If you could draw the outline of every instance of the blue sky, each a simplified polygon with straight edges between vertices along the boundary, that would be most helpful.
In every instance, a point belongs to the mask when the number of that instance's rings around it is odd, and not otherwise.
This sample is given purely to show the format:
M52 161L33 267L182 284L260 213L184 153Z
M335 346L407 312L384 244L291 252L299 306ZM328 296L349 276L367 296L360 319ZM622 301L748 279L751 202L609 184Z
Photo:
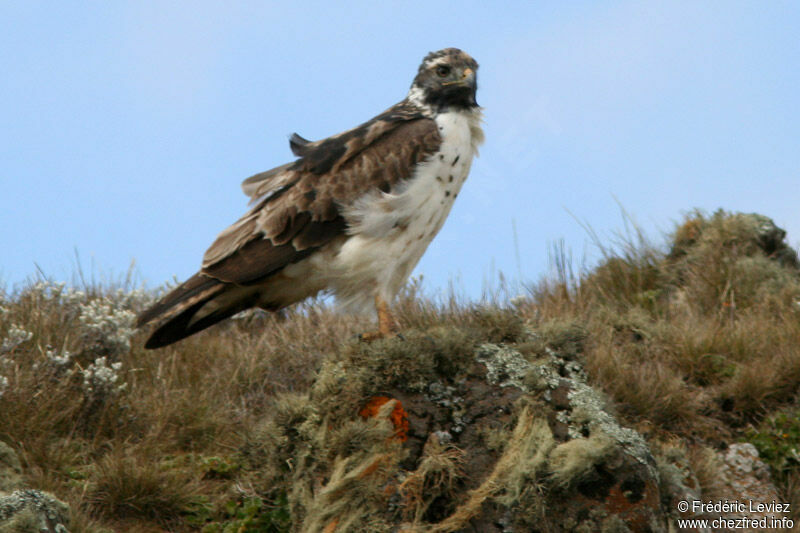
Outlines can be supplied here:
M788 230L791 245L800 243L800 38L800 4L793 2L510 2L501 6L487 2L33 2L0 2L0 228L0 286L10 290L40 270L57 281L73 278L76 250L84 268L108 277L124 274L133 260L139 280L154 288L174 276L184 279L197 270L202 254L217 234L244 212L247 200L238 187L243 178L290 160L287 138L294 131L316 140L356 125L403 98L425 53L451 45L464 49L480 62L478 102L485 107L486 143L445 226L417 267L430 293L445 291L450 282L472 299L500 273L536 281L548 271L548 249L561 238L577 257L597 258L581 220L606 238L623 226L620 204L656 239L693 207L764 213Z

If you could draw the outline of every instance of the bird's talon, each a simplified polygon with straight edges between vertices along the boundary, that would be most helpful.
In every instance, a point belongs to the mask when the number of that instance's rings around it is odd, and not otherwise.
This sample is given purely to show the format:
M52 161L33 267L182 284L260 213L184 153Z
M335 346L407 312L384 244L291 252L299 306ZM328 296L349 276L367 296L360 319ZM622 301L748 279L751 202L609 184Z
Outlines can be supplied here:
M371 342L385 337L385 335L379 331L373 331L371 332L366 332L358 334L357 337L359 342Z

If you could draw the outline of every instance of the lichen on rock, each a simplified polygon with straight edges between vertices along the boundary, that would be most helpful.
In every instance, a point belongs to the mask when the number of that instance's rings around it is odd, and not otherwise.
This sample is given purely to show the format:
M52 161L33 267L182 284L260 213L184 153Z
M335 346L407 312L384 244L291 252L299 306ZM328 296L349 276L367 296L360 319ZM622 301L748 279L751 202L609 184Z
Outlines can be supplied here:
M16 491L8 495L0 495L0 532L41 532L64 533L69 532L66 526L69 510L68 506L48 493L37 490L28 489Z
M31 533L47 532L52 533L67 533L69 510L68 505L46 492L22 487L22 471L19 459L11 448L4 443L0 441L0 532Z
M487 382L504 387L512 386L527 392L527 388L524 383L525 378L531 367L531 363L522 356L519 352L502 345L492 344L482 344L476 350L476 360L484 365L487 371Z
M604 397L586 384L584 370L572 353L567 359L551 349L525 355L515 344L476 343L456 330L437 328L367 345L353 345L325 362L309 394L286 396L269 422L253 435L245 455L267 459L260 464L271 484L287 493L293 522L299 530L374 531L524 531L534 527L544 531L559 531L564 523L589 530L624 526L637 531L645 524L652 531L665 530L666 518L660 506L658 470L646 444L637 432L621 426L607 409ZM531 330L520 336L524 343L536 335ZM396 413L402 405L402 423Z

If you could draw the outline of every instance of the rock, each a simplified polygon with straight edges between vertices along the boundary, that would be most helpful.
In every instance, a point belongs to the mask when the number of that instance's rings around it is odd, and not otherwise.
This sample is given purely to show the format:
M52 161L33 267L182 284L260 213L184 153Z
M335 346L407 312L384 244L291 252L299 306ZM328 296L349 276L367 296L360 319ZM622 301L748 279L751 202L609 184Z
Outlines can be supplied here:
M763 215L753 213L738 215L745 218L751 227L756 240L759 246L766 256L774 259L786 266L798 267L798 259L797 252L785 243L786 231L775 224L773 220Z
M667 531L667 516L661 504L660 480L655 461L643 437L633 430L622 426L608 410L603 396L587 384L585 372L577 362L566 360L548 348L548 358L538 364L528 378L528 382L544 392L543 396L552 410L548 416L548 422L557 444L548 457L549 481L552 485L552 489L544 494L548 514L559 517L568 530L595 531ZM558 521L551 525L553 530L558 530Z
M767 503L784 501L779 495L776 488L772 482L769 467L762 461L755 446L749 443L737 443L729 446L725 452L719 452L722 462L721 481L725 494L730 494L731 501L736 500L742 502ZM760 512L756 511L752 512L748 509L744 514L730 514L728 518L736 518L744 516L757 520L764 517L779 518L785 515L781 513Z
M46 532L53 533L68 533L69 507L51 494L37 490L19 488L22 484L21 475L22 471L19 459L11 448L4 443L0 442L0 533L10 532L19 533L27 532L34 533Z
M678 519L703 519L713 518L700 513L693 512L690 508L683 512L679 511L681 502L698 502L703 501L703 494L698 480L689 461L684 448L678 447L679 453L669 453L667 457L660 457L658 463L661 481L662 495L662 503L670 517L670 523L676 527ZM712 529L708 527L696 527L692 529L685 528L681 530L693 533L712 533Z
M669 260L676 260L682 257L706 253L703 248L712 247L720 247L737 248L737 253L744 255L751 255L758 252L782 265L796 270L800 268L797 252L785 242L786 231L776 225L772 219L756 213L730 213L719 210L709 217L697 211L689 216L674 234L672 247L668 256Z
M548 349L545 353L523 355L514 345L488 344L477 346L465 344L451 331L380 342L325 364L308 395L287 398L259 436L259 449L246 450L249 456L267 458L262 468L272 487L287 494L294 528L310 531L449 531L491 533L566 531L668 531L668 516L661 500L659 470L642 435L620 425L601 395L587 384L583 366Z
M15 491L9 495L0 495L0 532L25 532L36 533L40 532L57 533L68 533L67 528L69 509L67 505L46 492L28 489Z

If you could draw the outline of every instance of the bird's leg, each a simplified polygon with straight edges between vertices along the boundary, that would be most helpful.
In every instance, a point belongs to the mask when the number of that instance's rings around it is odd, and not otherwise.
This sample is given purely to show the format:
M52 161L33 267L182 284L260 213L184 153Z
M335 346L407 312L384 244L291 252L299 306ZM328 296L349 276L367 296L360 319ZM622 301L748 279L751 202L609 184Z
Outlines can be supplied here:
M390 310L388 303L379 296L377 294L375 298L375 303L378 315L379 332L385 337L390 335L397 330L397 324Z
M375 304L378 316L378 331L364 333L360 335L360 339L364 341L370 341L391 336L397 329L397 323L392 314L386 301L377 294L375 297Z

